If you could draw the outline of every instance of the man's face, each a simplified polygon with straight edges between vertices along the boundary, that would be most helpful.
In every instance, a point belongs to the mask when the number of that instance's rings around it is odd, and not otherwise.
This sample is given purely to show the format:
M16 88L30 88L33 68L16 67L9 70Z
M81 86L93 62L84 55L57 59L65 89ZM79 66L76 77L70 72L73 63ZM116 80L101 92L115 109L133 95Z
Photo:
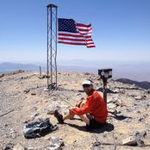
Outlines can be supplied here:
M92 85L83 85L84 92L87 94L88 94L92 91L93 87Z

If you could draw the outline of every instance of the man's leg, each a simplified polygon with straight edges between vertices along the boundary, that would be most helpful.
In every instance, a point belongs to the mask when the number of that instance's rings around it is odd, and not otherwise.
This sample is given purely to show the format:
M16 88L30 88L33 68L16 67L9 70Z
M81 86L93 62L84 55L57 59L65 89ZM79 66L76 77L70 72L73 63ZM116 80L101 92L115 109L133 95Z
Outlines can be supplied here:
M69 109L69 114L68 114L62 118L64 119L62 120L72 119L73 118L75 114L70 110Z
M74 117L76 115L70 110L69 109L69 114L68 114L65 116L64 116L63 120L70 119ZM90 120L85 116L81 115L78 115L81 119L83 121L87 124L89 125L90 124Z
M73 118L75 114L70 110L69 109L69 113L65 116L63 117L62 113L61 115L57 110L54 112L54 116L55 116L59 123L63 124L64 122L64 120Z
M90 120L85 116L82 115L78 115L81 119L83 121L88 125L90 124Z
M69 110L69 114L68 114L65 116L64 117L60 114L59 113L58 111L55 111L54 115L57 119L59 123L63 123L65 120L73 118L75 115L71 110ZM83 121L88 125L90 124L90 120L85 116L81 115L78 115L81 119Z

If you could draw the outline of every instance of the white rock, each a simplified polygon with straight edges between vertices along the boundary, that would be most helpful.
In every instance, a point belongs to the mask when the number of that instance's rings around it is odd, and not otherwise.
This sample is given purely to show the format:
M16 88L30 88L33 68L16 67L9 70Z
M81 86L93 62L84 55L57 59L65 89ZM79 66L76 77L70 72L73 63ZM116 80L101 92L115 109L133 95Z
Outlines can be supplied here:
M62 150L62 146L64 146L64 143L61 138L54 137L50 137L50 147L47 148L50 150Z
M122 141L123 146L124 145L127 145L132 146L137 145L137 142L135 138L133 137L129 137L125 139Z
M108 106L109 109L116 109L116 105L112 103L109 103Z
M116 89L112 92L119 93L120 91L120 89L118 88Z
M145 96L142 96L140 95L135 97L134 96L135 100L144 100Z

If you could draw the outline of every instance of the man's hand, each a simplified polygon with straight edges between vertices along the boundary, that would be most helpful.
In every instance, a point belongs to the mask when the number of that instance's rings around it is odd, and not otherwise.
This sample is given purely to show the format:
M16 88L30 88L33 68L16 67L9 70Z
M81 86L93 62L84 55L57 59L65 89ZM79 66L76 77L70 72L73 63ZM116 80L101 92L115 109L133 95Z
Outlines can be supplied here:
M80 106L82 102L79 103L75 105L76 107L80 108Z
M84 102L84 98L81 98L81 101L79 103L75 105L76 107L80 108L84 105L83 100Z

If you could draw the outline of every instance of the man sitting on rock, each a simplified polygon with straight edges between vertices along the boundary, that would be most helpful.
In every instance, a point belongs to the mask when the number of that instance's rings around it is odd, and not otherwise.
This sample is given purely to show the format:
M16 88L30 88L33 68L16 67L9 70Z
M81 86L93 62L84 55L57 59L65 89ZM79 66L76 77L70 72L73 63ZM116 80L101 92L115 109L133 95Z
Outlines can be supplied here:
M87 96L86 100L84 104L82 103L77 104L75 108L69 109L69 114L63 117L57 110L55 111L54 115L57 119L59 123L63 124L66 119L70 119L74 117L76 115L80 117L86 124L87 131L93 129L98 128L105 124L106 122L107 117L108 113L107 108L103 99L97 91L93 89L93 84L91 80L85 80L82 84L84 91L87 95Z

